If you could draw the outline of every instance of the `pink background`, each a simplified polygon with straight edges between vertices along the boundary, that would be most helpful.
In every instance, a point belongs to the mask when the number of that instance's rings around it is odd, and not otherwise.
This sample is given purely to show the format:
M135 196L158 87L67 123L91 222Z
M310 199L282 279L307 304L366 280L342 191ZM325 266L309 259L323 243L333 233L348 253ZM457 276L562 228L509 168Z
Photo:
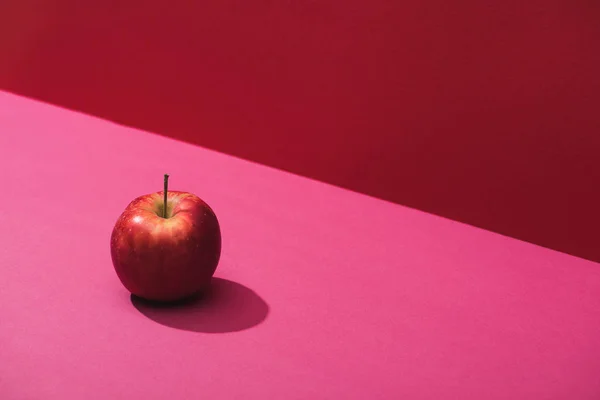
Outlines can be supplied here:
M598 264L411 209L187 144L0 92L0 169L3 173L0 220L0 398L4 400L30 400L210 398L215 399L486 399L527 400L534 399L595 400L600 397L600 274ZM196 192L210 204L220 218L224 243L213 294L203 301L178 309L150 308L132 300L118 280L110 261L109 240L114 222L130 200L141 194L161 189L163 171L171 173L172 189Z
M0 88L222 151L572 254L599 261L600 183L600 5L592 0L472 0L444 1L393 0L207 1L135 1L24 0L0 2Z

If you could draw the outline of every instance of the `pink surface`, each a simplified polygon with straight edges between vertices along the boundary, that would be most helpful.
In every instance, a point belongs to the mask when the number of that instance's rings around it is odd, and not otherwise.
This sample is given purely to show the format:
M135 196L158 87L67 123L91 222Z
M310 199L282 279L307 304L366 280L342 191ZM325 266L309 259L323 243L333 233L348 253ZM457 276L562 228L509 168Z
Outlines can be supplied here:
M600 2L596 0L256 0L252 1L212 0L126 0L8 0L0 1L0 88L239 156L548 247L600 262L600 183Z
M600 269L598 264L211 151L0 92L0 169L2 176L0 223L0 398L4 400L209 398L216 399L592 399L600 399ZM158 309L133 301L117 279L110 261L109 240L114 221L133 197L161 189L163 172L170 172L172 188L197 193L213 207L222 224L223 253L212 295L204 301L176 309Z

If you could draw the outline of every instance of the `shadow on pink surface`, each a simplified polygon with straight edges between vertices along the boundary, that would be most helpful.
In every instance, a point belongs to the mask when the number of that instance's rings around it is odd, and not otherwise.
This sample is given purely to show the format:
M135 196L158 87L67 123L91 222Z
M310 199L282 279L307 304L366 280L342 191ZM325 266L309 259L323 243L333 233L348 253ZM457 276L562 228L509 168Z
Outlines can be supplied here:
M263 322L269 313L269 306L260 296L251 289L238 283L228 280L214 277L210 290L201 296L182 302L170 304L160 304L147 301L131 295L131 301L134 307L150 319L162 325L177 329L205 333L223 333L240 331L254 327Z
M256 2L204 1L200 2L31 0L0 3L0 88L292 172L581 257L600 261L597 227L600 223L600 134L600 74L600 27L598 2L495 1L347 1Z

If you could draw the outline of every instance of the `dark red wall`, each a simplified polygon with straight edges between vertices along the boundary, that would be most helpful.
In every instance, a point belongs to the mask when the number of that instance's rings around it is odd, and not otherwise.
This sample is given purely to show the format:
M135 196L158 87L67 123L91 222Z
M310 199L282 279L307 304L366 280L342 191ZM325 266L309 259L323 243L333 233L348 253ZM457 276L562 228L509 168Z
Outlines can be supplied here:
M0 1L0 88L198 144L580 256L600 261L600 2L592 0L505 0L409 0L159 1L153 0L105 1L15 1Z

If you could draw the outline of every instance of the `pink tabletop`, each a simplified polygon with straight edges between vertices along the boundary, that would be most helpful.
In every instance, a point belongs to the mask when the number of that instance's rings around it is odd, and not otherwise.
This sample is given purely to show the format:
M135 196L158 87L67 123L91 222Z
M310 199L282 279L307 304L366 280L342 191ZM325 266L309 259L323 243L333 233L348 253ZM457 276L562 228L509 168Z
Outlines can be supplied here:
M0 92L0 273L0 399L41 399L460 399L600 399L600 265L400 206L148 133ZM170 172L172 189L191 191L208 201L222 221L223 253L211 294L201 301L174 308L154 308L132 300L115 275L109 254L109 238L114 222L129 201L140 194L161 190L162 173Z

